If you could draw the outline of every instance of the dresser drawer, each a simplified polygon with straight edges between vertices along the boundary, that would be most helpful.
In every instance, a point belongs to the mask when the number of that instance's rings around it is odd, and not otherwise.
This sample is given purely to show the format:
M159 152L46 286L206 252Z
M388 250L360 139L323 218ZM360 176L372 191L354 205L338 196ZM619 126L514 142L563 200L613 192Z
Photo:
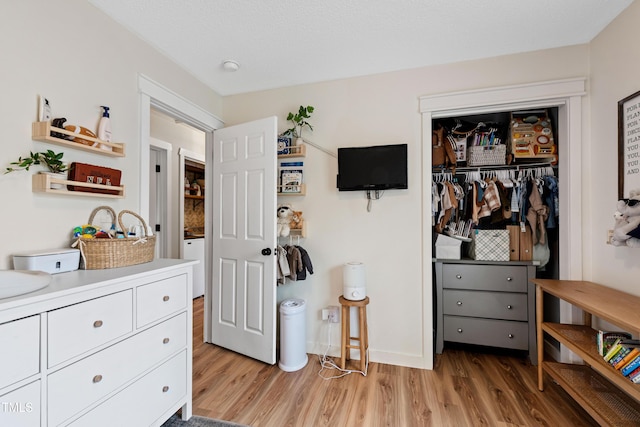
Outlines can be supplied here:
M166 321L64 368L48 376L48 417L49 425L56 425L109 394L154 365L185 347L187 343L187 314L183 313Z
M120 292L48 312L48 366L51 367L131 332L133 328L133 311L132 289Z
M170 408L182 400L186 400L187 370L186 352L182 352L171 359L124 390L89 412L74 422L69 426L79 427L83 426L90 427L137 426L149 426L161 416Z
M528 324L524 322L486 319L468 317L448 316L444 316L444 340L454 342L506 348L528 350Z
M23 427L37 427L41 425L40 421L41 417L40 386L40 381L36 381L4 395L0 396L0 426Z
M40 372L40 315L30 317L6 323L0 325L0 389Z
M527 294L521 293L497 292L474 291L445 289L443 292L443 314L448 315L465 316L498 319L526 321L528 320L527 301Z
M180 275L138 287L136 291L137 299L137 314L136 319L138 328L142 327L154 321L162 318L175 312L186 308L187 302L187 275Z
M508 292L527 292L527 266L478 265L462 264L443 264L443 288L468 289L473 289Z

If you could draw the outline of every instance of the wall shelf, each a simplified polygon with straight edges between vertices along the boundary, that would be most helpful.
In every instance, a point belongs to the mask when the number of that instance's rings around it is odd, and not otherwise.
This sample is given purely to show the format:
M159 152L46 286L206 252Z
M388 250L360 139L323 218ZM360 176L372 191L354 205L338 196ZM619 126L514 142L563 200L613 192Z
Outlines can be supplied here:
M305 157L306 155L306 147L304 144L294 145L286 148L290 150L288 154L278 154L278 158L282 159L283 158L288 158Z
M78 136L77 134L62 128L53 127L50 122L34 122L32 125L32 139L37 141L50 143L61 146L90 152L106 156L115 157L125 157L124 144L120 143L102 141L100 139L82 135L81 138L92 142L109 146L113 149L110 151L61 138L51 136L51 131L70 136Z
M63 179L59 179L47 174L34 174L32 177L32 191L34 192L61 195L100 198L125 198L125 191L124 186L111 186L100 184L93 184ZM94 188L104 189L117 191L117 194L109 194L73 191L67 190L66 185L73 185L77 187ZM64 187L60 189L51 188L51 184L60 184Z
M303 183L299 185L288 185L284 186L280 185L277 186L277 196L305 196L306 194L306 184ZM296 190L295 192L293 191L283 191L285 186L288 190L292 188Z

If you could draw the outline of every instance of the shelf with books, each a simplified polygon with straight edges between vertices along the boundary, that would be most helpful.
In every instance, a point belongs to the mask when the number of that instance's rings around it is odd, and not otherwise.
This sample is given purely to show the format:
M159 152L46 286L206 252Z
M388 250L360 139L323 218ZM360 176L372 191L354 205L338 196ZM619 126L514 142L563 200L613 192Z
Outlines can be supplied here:
M306 196L306 184L303 183L299 184L277 185L277 196Z
M640 418L640 385L633 382L605 360L598 348L597 339L598 332L590 326L593 315L624 330L635 332L640 331L640 313L637 309L640 304L640 298L614 289L590 282L540 279L531 280L536 286L536 317L538 344L538 389L544 391L544 372L550 376L601 425L617 426L622 425L635 425ZM584 325L578 325L544 322L544 296L545 292L573 305L585 312ZM584 361L584 365L560 363L544 360L544 334L550 335L573 352Z

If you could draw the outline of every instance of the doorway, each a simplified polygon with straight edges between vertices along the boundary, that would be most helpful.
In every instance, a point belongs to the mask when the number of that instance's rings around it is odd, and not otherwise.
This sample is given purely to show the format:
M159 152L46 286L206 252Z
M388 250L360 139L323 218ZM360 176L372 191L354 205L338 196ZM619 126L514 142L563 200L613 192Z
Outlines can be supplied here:
M581 168L580 155L569 155L581 152L582 138L582 97L586 94L584 78L564 80L500 87L464 92L426 96L420 98L420 111L422 115L423 169L430 168L432 162L430 150L433 118L455 117L501 111L513 111L547 107L557 107L559 140L564 142L559 148L560 198L559 273L560 279L580 280L582 276L581 207ZM430 209L423 209L423 266L430 266L432 261L432 233ZM423 282L425 286L424 313L430 313L433 309L433 284L430 268L424 268ZM565 323L575 323L580 320L581 313L577 313L569 304L561 303L559 309L559 321ZM433 319L426 315L424 329L425 348L432 349L434 328ZM576 356L564 349L558 359L564 362L573 360ZM430 200L431 187L423 184L423 200ZM426 354L426 365L433 370L433 353ZM553 345L545 345L547 350L554 354L555 349Z

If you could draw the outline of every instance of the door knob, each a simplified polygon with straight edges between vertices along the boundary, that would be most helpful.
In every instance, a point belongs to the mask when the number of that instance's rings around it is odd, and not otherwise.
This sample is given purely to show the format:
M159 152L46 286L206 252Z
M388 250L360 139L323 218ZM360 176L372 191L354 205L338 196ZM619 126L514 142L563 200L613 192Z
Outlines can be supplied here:
M261 252L262 254L262 255L266 256L271 255L272 251L271 248L264 248L264 250L263 248Z

